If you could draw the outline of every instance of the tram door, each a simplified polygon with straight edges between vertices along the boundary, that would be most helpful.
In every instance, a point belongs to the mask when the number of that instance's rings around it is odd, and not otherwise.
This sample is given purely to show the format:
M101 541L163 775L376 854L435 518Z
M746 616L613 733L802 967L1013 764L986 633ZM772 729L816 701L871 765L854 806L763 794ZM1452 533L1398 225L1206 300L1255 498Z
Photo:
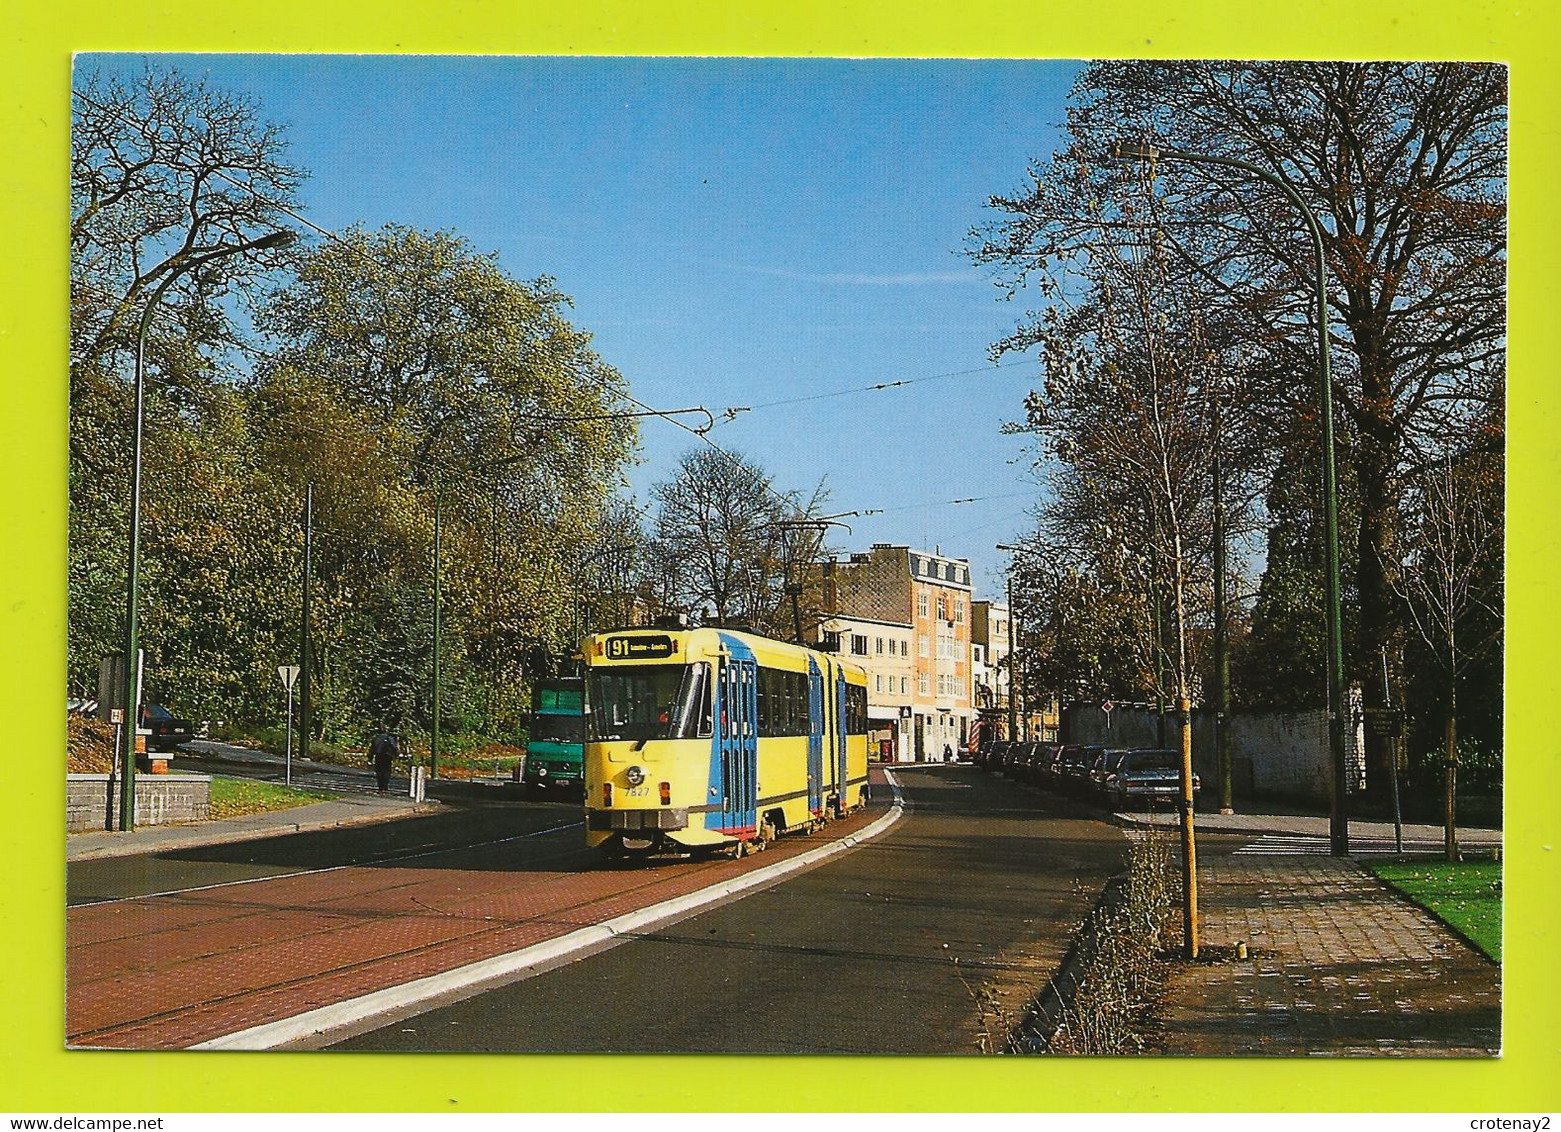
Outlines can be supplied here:
M721 757L723 788L722 828L729 831L754 829L757 824L756 664L751 660L728 658L723 662L721 688L722 714Z
M808 809L815 815L821 813L823 805L823 775L824 759L823 748L826 729L824 706L824 683L817 662L810 659L809 668L809 719L807 765Z
M847 761L847 684L842 677L836 681L836 708L834 721L836 736L836 779L842 811L846 805L848 772Z

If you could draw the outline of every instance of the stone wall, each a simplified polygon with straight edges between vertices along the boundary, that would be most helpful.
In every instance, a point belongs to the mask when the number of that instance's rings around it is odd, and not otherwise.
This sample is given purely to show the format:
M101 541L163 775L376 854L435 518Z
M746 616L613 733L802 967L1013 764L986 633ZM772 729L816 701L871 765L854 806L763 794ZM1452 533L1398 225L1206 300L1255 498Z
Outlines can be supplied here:
M176 774L161 775L137 774L135 781L135 806L134 825L139 826L185 823L206 820L209 816L210 778L204 775ZM67 779L67 832L78 832L118 828L119 783L105 774L68 774Z
M1238 797L1270 797L1291 799L1326 808L1330 802L1331 764L1325 711L1315 710L1296 713L1243 714L1230 717L1228 743L1231 756L1233 793ZM1156 712L1141 705L1120 705L1108 715L1094 704L1074 704L1066 710L1065 734L1069 742L1129 747L1158 746ZM1193 712L1193 762L1207 792L1213 787L1217 771L1212 712L1198 710ZM1173 713L1166 714L1165 746L1174 749L1179 745L1178 723Z

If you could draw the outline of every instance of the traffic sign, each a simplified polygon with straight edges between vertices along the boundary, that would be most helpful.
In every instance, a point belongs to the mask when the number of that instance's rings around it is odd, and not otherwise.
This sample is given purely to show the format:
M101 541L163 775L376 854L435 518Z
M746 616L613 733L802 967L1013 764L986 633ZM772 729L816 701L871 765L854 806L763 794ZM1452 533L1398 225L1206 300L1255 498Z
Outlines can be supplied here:
M298 677L300 670L299 666L295 665L288 666L279 666L278 672L285 689L290 691Z
M1108 714L1114 710L1114 702L1110 701L1107 701L1102 704L1102 711Z

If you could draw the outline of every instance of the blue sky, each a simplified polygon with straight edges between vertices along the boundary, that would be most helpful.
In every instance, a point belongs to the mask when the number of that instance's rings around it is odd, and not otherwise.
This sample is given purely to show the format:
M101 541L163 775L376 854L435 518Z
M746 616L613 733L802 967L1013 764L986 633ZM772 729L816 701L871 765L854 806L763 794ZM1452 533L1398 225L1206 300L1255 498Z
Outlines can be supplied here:
M1019 188L1029 161L1051 154L1078 63L1038 61L793 60L211 55L156 57L220 88L253 94L267 119L287 126L290 161L311 173L301 192L309 220L331 230L393 222L459 232L517 277L554 276L601 356L625 374L637 399L656 407L756 407L711 432L711 440L764 464L780 489L806 489L827 473L833 512L883 508L836 536L848 551L879 541L909 543L972 559L980 593L1000 597L1004 556L992 547L1023 532L1035 490L1025 443L998 430L1017 415L1036 368L1032 360L993 368L986 350L1024 315L1025 301L1003 302L992 277L961 254L971 228L993 217L987 198ZM640 501L697 440L654 418L642 426L644 464L630 475ZM76 65L139 73L147 56L87 56ZM878 383L931 378L903 388L759 407Z

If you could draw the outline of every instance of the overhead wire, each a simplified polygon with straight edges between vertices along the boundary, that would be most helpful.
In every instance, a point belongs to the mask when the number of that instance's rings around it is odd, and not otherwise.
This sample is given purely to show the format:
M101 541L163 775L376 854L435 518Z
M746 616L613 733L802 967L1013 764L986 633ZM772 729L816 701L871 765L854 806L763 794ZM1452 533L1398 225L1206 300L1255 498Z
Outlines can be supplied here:
M737 419L739 414L755 412L770 408L786 406L863 393L883 391L956 377L977 375L1028 363L1030 359L1018 359L1009 362L997 363L983 367L903 379L791 398L780 399L749 406L730 406L722 410L720 424L729 423Z
M973 369L948 372L766 402L757 405L727 407L718 422L707 409L658 410L632 396L627 390L611 386L593 374L571 366L565 366L575 377L639 407L641 411L625 416L656 416L689 433L722 456L735 461L738 457L709 438L708 432L721 423L729 423L742 413L869 392L876 392L1027 364L1029 358ZM347 240L338 233L312 221L287 204L272 198L258 189L215 168L210 174L251 195L257 202L284 215L321 236L367 259L373 267L385 266L359 245ZM975 497L887 508L872 508L842 513L842 516L865 516L1018 497L1018 495ZM766 476L763 487L786 508L796 507L795 499L779 491ZM709 423L696 429L673 416L696 411L704 413ZM76 90L72 95L102 111L124 117L122 113ZM478 478L471 473L442 468L442 473L474 483ZM550 418L559 421L615 418L614 413L597 416ZM647 518L652 518L649 509L630 500L622 501ZM277 360L274 355L255 349L262 356Z

